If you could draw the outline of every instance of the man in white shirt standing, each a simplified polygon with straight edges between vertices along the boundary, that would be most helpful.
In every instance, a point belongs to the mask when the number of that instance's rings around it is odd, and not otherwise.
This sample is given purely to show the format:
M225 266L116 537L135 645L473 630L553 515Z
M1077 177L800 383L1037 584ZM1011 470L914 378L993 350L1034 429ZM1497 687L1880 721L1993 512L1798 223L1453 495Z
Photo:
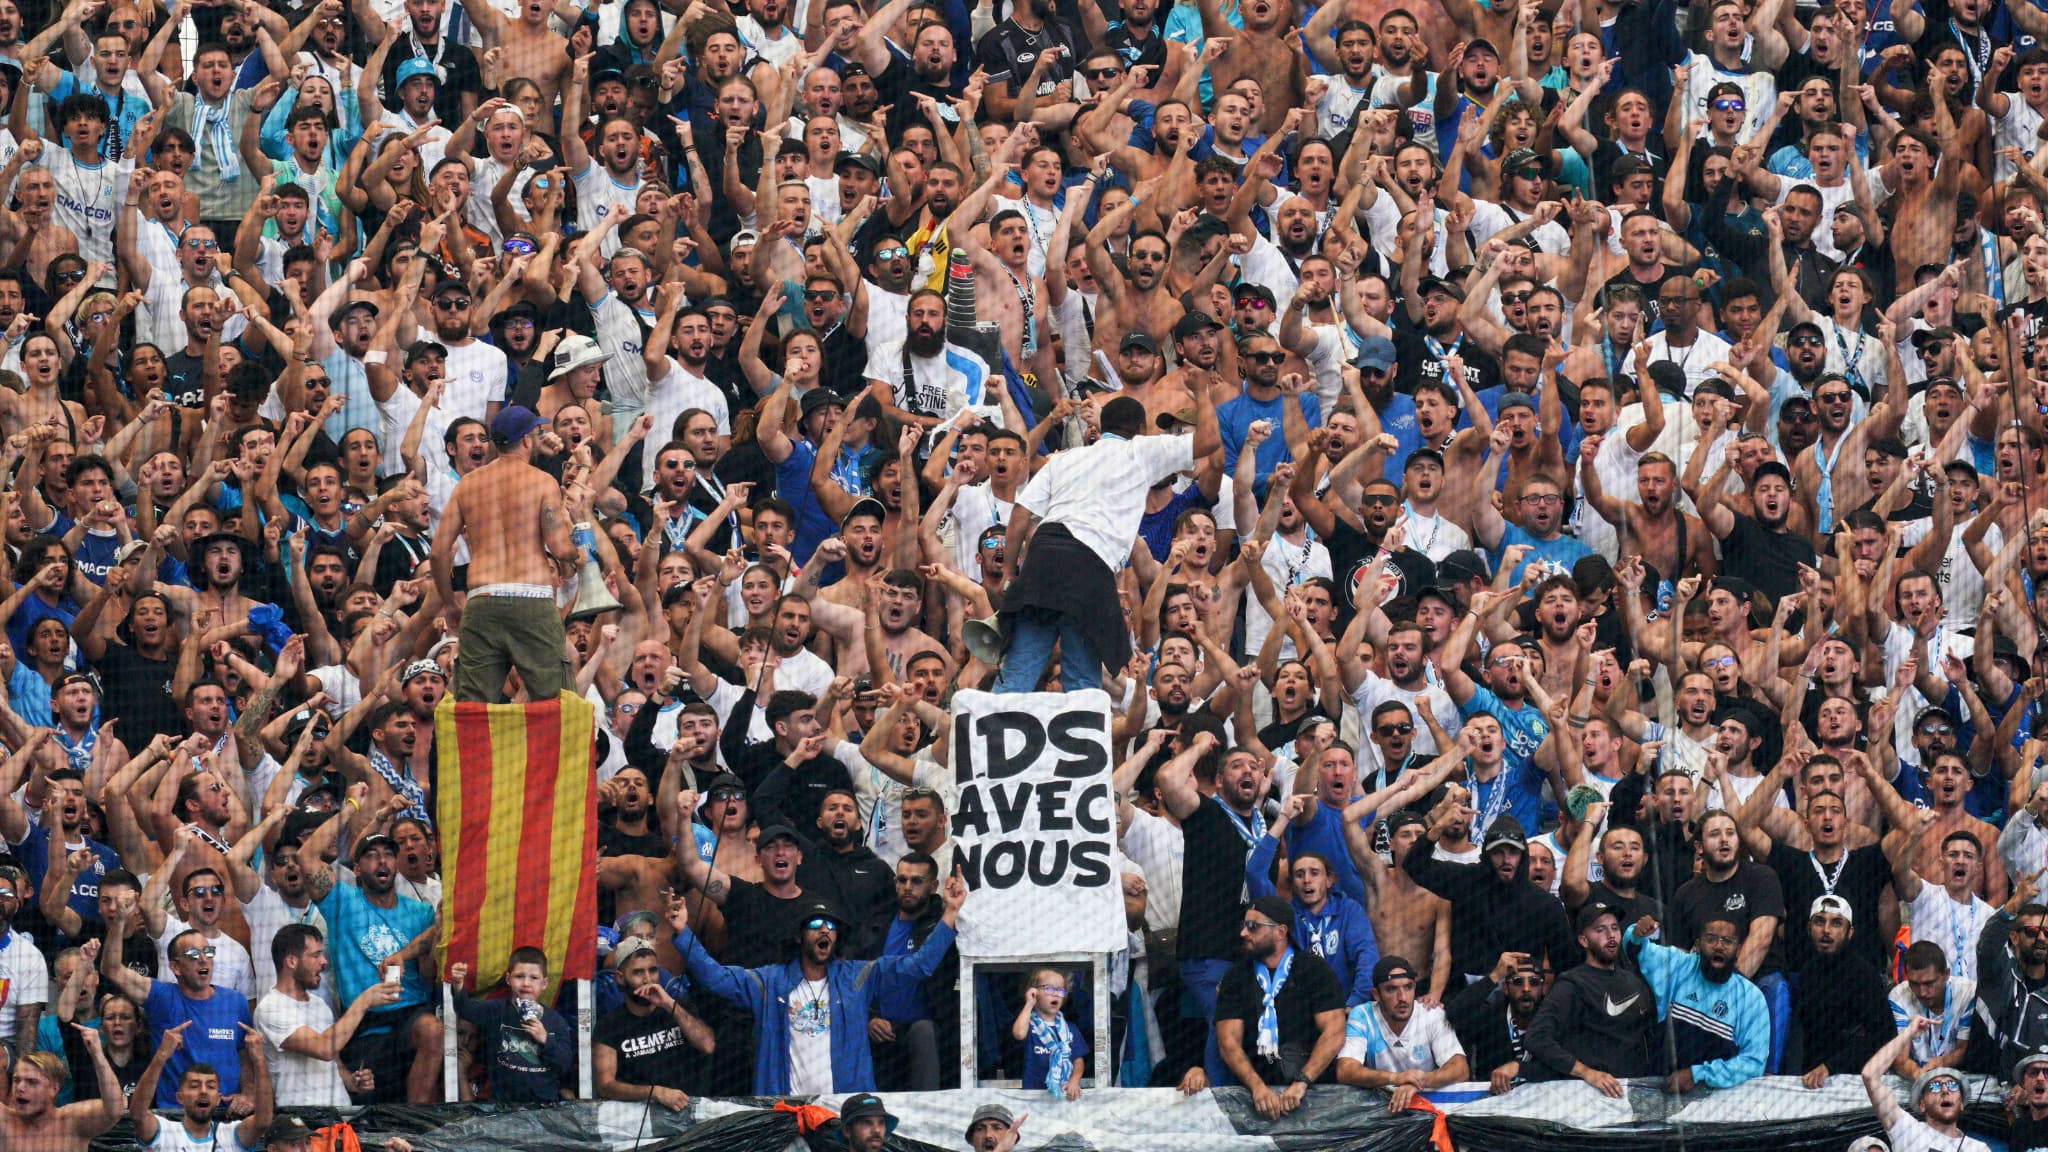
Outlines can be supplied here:
M367 1067L345 1074L337 1060L367 1013L395 1003L401 985L385 979L368 984L338 1021L324 997L316 994L328 964L322 932L310 925L294 923L280 930L272 941L272 959L278 974L276 983L255 1006L252 1019L264 1038L277 1105L284 1107L344 1107L350 1104L350 1082L361 1092L373 1087Z
M1005 561L1007 593L1002 616L1007 646L995 690L999 693L1036 692L1057 637L1062 645L1061 690L1070 692L1100 686L1103 663L1120 668L1128 658L1128 636L1121 617L1114 573L1136 540L1147 490L1223 446L1207 379L1191 383L1197 406L1197 428L1192 438L1143 435L1147 417L1142 403L1120 395L1102 406L1100 439L1092 445L1059 453L1029 481L1017 500L1006 535Z
M502 350L471 335L471 315L476 300L468 285L459 279L447 278L436 283L431 299L435 339L446 349L443 374L445 385L439 407L452 419L466 417L489 423L503 405L511 375L510 362Z

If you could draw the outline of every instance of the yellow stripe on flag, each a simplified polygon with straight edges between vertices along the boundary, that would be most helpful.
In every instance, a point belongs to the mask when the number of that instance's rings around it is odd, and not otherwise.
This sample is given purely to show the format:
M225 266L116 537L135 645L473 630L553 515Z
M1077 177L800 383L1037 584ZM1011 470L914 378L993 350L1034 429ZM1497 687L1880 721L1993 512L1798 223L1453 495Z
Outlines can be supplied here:
M465 783L489 788L490 800L489 850L483 898L487 904L479 926L477 970L480 988L489 987L481 979L489 973L494 984L511 949L516 946L512 905L520 883L545 883L545 878L519 876L519 846L525 831L527 800L526 791L527 728L525 710L519 707L493 707L489 719L490 747L489 774L482 782L466 776Z

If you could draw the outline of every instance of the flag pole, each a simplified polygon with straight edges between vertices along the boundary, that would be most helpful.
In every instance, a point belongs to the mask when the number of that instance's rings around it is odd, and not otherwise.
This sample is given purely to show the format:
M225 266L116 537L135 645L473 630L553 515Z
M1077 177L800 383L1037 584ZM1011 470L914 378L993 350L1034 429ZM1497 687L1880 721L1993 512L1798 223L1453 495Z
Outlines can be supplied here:
M579 1079L579 1097L586 1100L594 1099L594 1074L592 1060L593 1014L593 982L588 979L579 979L575 981L577 993L577 1036Z
M440 983L441 995L441 1012L443 1027L442 1056L443 1063L444 1101L450 1103L460 1100L460 1090L457 1048L458 1019L455 1012L453 986L445 982Z

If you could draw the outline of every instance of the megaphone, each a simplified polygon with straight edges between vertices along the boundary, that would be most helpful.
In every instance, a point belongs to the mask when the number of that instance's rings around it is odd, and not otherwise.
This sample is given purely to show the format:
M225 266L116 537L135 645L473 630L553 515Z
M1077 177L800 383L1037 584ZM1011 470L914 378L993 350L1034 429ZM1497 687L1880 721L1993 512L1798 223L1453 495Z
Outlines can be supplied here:
M623 608L623 604L612 595L605 583L601 566L588 549L582 551L584 559L578 574L577 593L567 620L590 619L607 612Z
M1001 665L1005 650L1004 638L995 615L987 617L967 620L962 627L963 641L969 653L977 660L991 667L997 667Z

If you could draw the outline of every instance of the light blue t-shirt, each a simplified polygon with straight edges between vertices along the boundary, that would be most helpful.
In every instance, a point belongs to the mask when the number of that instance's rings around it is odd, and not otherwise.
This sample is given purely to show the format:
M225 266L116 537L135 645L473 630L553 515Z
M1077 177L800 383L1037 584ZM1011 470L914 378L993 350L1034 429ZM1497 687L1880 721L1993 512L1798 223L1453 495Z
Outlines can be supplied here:
M328 953L335 972L337 990L343 1003L350 1002L381 977L380 966L385 959L403 948L431 924L435 915L432 905L400 895L391 909L376 907L357 886L338 882L317 904L328 926ZM428 1003L430 988L413 963L404 966L400 998L386 1009Z

